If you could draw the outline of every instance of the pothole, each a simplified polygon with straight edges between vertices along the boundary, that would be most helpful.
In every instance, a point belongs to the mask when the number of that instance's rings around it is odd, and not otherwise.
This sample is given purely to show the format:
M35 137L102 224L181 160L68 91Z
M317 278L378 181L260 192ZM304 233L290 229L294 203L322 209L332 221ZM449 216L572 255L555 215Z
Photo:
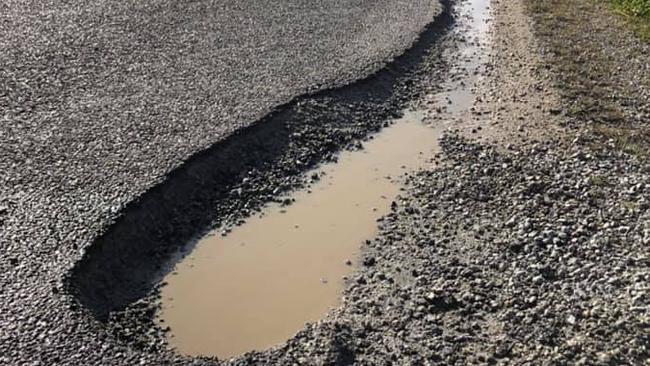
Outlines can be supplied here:
M391 202L399 192L403 175L423 166L436 150L439 132L423 124L420 113L409 112L369 140L361 150L343 152L336 163L330 163L313 172L314 182L309 189L295 193L289 206L271 205L225 236L217 230L200 240L192 251L165 279L166 284L162 289L162 309L159 318L170 328L169 341L180 353L191 355L212 355L220 357L230 357L253 350L262 350L284 341L304 327L305 323L318 320L339 302L345 276L349 274L357 260L361 243L374 237L376 220L390 211Z
M159 185L128 206L119 220L87 250L83 260L71 271L69 283L75 297L121 341L158 351L171 344L180 354L229 357L282 343L304 327L305 322L317 321L339 303L345 283L343 278L356 269L361 242L374 237L377 219L388 211L393 198L399 193L402 174L419 168L434 153L443 121L437 121L437 130L422 124L423 112L407 112L389 127L384 125L427 87L418 84L434 85L447 65L441 63L436 43L445 35L452 18L446 11L409 51L377 74L348 86L299 98L224 142L194 156ZM434 98L451 106L440 118L452 120L466 112L474 98L471 89L479 62L481 36L488 0L474 0L458 5L462 17L473 13L475 21L463 24L470 29L456 28L454 38L471 35L476 41L460 43L458 61L450 62L458 72ZM340 152L337 164L326 163L310 173L316 164L332 160L332 154L383 126L387 127L364 143L363 150ZM217 230L196 239L196 235L225 223L236 224L248 216L247 221L224 236ZM302 177L315 177L306 190L293 191L303 185ZM157 330L170 327L164 342ZM159 295L163 303L159 309L156 300ZM257 210L266 203L261 216ZM178 251L188 254L183 260Z
M84 249L83 258L74 265L66 280L66 291L72 295L71 309L97 319L98 332L104 332L129 346L156 352L167 352L168 344L154 318L158 305L162 280L176 263L178 251L187 251L196 238L212 228L224 225L231 228L245 218L252 222L259 209L270 202L281 201L287 193L303 187L311 174L304 174L320 163L331 161L335 153L376 132L402 114L402 110L422 92L422 85L440 77L446 68L441 63L437 46L441 38L447 34L452 19L448 10L439 15L407 52L373 75L346 86L299 97L230 137L191 157L148 191L122 209L115 222L104 230L91 245ZM340 290L339 275L330 275L326 281ZM326 183L330 176L324 175L321 179Z
M422 167L435 153L440 132L451 122L468 119L475 96L474 89L486 60L488 42L489 0L469 0L460 3L456 10L459 18L463 19L454 29L454 36L460 40L458 49L448 50L446 57L452 60L452 73L440 92L432 96L444 108L435 129L422 124L426 114L422 112L408 112L390 127L384 129L367 142L362 150L342 153L336 164L328 164L313 172L318 179L306 190L300 191L287 198L288 207L279 204L267 206L261 215L250 219L226 235L216 230L197 242L195 248L165 279L166 285L162 289L162 306L158 320L170 329L167 340L178 352L188 355L206 355L228 358L250 351L267 349L288 339L310 322L317 321L339 304L346 277L355 269L362 241L375 237L377 219L389 212L391 203L400 190L403 175Z

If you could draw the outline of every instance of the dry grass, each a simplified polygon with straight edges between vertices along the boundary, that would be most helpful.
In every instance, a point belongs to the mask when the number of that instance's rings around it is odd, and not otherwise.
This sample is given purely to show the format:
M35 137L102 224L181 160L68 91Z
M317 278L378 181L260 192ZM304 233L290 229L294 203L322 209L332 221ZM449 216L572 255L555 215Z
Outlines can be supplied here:
M567 115L584 126L593 126L593 148L613 147L631 155L645 158L650 157L650 126L636 124L627 119L619 101L611 96L621 94L634 95L635 91L622 83L610 77L611 71L622 65L619 64L599 48L598 40L593 40L589 32L589 20L606 12L608 7L604 5L602 0L525 0L529 12L536 21L535 33L543 42L548 52L547 61L555 71L557 88L566 102ZM613 7L618 2L622 3L626 0L611 0ZM641 0L649 4L650 0ZM628 11L627 17L632 17Z

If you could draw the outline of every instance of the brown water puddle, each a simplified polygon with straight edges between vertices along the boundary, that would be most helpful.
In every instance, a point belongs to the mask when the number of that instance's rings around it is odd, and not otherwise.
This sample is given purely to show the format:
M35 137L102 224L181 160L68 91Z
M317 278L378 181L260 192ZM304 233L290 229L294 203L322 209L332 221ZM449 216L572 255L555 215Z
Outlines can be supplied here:
M411 112L364 144L364 150L341 153L337 164L327 164L319 169L322 179L311 187L311 191L294 193L295 203L287 207L272 205L265 208L262 216L250 218L243 226L237 227L225 237L214 234L200 240L190 255L176 265L174 272L165 278L167 285L163 287L160 317L170 328L169 341L180 353L190 355L210 355L226 358L254 350L262 350L281 343L303 328L305 323L318 320L339 303L345 276L352 272L363 241L376 235L376 219L389 212L391 202L399 192L403 174L425 165L437 149L438 131L421 123L422 114Z

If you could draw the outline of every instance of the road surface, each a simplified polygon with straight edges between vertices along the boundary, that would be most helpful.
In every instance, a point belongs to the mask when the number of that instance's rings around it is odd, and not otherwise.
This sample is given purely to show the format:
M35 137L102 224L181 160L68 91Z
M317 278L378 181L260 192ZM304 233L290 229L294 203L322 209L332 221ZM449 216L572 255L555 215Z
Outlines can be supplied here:
M229 0L91 0L7 0L0 3L0 229L0 364L136 364L148 357L102 338L90 319L70 310L71 298L61 291L61 280L100 231L118 215L120 208L140 195L189 157L262 117L278 105L306 92L346 84L373 72L409 47L426 24L441 10L438 3L430 0L285 0L281 1Z

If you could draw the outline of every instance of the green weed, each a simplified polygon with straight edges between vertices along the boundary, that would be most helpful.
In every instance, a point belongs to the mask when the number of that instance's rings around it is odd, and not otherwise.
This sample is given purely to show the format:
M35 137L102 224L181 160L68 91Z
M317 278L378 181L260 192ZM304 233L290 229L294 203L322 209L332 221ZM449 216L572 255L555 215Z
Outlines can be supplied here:
M646 40L650 40L650 0L610 0L615 12L623 16L634 29L637 34L642 38Z

